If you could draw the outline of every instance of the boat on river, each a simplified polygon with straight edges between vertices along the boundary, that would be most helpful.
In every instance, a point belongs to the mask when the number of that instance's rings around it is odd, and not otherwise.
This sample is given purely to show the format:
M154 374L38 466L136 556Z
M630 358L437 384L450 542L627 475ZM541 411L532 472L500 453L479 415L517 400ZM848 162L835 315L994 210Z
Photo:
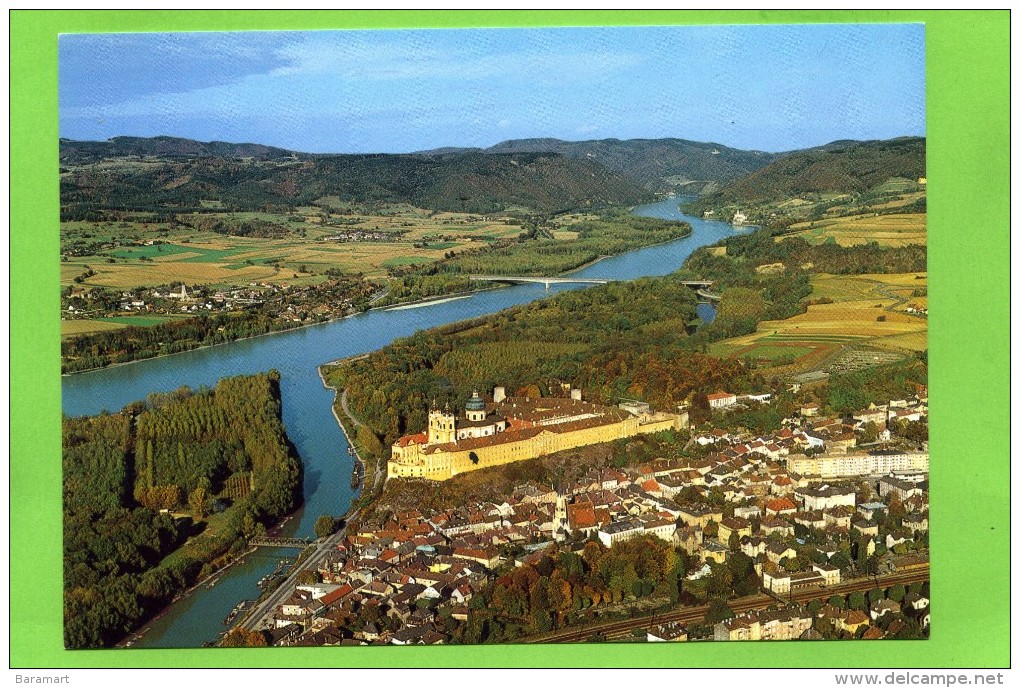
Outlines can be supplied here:
M230 625L241 611L243 611L249 601L243 600L237 604L223 621L224 625Z

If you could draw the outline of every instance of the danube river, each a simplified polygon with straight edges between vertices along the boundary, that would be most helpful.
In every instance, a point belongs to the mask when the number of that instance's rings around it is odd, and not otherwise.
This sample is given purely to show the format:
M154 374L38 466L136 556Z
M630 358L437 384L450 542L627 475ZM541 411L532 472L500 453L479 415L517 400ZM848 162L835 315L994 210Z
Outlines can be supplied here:
M103 410L114 411L153 392L165 392L184 385L213 387L220 378L277 369L280 373L284 424L304 463L304 505L283 528L283 535L314 537L313 524L320 514L340 515L346 512L353 497L349 482L352 468L346 441L331 412L333 393L322 386L317 369L322 363L379 349L394 339L457 320L489 314L580 285L527 284L482 292L463 298L412 307L371 311L338 321L66 377L62 386L63 412L69 415L96 414ZM222 620L241 599L254 599L259 593L257 582L275 569L280 558L295 552L263 548L226 571L212 588L203 587L172 606L133 647L197 647L216 638L225 629ZM667 274L677 269L694 249L731 235L736 230L723 222L708 222L682 214L677 207L682 198L673 198L634 209L637 215L689 221L694 232L685 238L602 260L572 274L577 277L623 279ZM710 306L699 306L698 313L706 321L715 314Z

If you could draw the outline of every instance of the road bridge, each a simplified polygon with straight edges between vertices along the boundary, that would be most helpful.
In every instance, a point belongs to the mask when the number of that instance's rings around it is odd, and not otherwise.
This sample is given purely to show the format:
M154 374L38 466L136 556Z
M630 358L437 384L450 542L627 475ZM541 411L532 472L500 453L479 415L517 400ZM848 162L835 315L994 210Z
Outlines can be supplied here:
M547 288L552 284L606 284L617 280L597 278L550 277L518 276L496 275L472 275L468 278L473 281L513 283L543 283Z
M473 281L510 283L540 283L545 284L547 288L552 284L605 284L620 281L630 281L604 278L589 278L565 276L552 277L536 276L496 275L470 275L469 279ZM711 280L682 280L681 284L696 290L708 290L715 282ZM705 298L721 298L716 295L706 292Z
M313 542L306 538L280 538L274 537L262 536L260 537L254 537L248 540L248 545L253 546L303 549Z

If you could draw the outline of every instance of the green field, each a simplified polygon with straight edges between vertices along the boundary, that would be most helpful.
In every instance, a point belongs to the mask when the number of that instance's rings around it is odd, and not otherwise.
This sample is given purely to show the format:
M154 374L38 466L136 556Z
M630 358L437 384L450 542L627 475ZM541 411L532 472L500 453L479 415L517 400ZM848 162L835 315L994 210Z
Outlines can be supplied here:
M788 361L792 361L815 351L815 347L790 345L771 345L763 344L750 347L738 355L738 358L749 360L766 360L773 362L783 360Z

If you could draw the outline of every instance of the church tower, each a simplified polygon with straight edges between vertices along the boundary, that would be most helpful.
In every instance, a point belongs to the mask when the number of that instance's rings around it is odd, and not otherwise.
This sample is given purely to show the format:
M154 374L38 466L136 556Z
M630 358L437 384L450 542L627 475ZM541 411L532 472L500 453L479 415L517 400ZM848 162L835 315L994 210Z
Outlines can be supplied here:
M435 404L430 410L428 418L428 444L442 444L456 442L455 416L448 405L441 411Z
M465 413L468 421L477 422L485 421L486 416L485 403L476 389L465 405Z

